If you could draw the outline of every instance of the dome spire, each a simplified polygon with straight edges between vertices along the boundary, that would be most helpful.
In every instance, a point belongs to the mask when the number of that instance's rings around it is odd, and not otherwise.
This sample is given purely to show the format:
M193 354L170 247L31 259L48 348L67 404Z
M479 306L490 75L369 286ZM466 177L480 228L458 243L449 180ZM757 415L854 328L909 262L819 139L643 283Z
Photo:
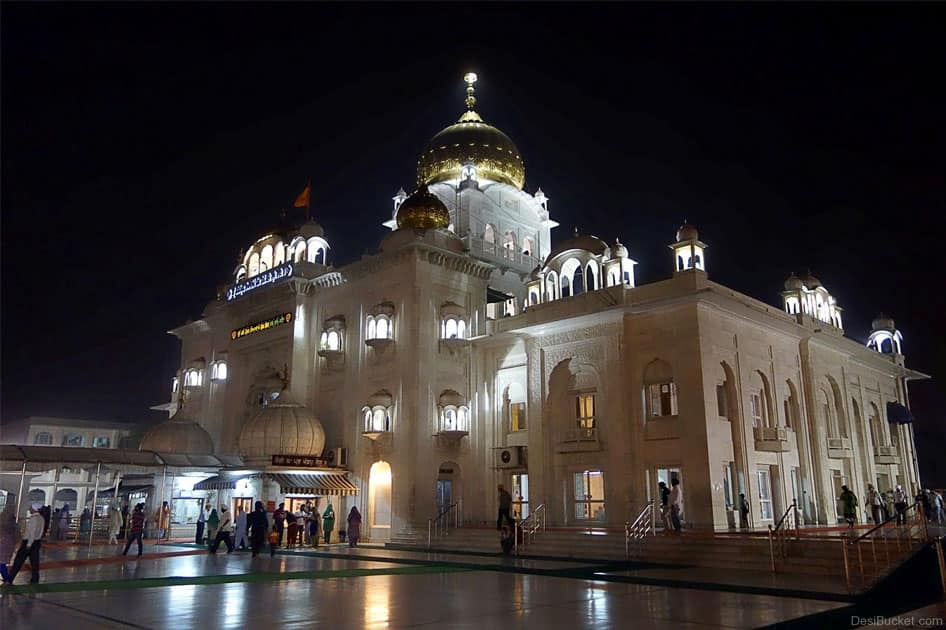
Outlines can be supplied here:
M460 117L459 122L482 122L482 119L474 109L476 102L474 85L478 78L475 72L469 72L464 75L463 79L467 85L466 90L467 95L465 101L467 111Z

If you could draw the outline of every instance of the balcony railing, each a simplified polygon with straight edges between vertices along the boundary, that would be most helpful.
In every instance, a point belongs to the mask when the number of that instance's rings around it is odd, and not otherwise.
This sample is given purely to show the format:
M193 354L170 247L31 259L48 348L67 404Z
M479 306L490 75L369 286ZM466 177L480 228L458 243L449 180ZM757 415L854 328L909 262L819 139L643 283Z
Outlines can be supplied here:
M570 430L563 432L559 441L557 451L562 452L587 451L600 449L599 437L596 428L592 427L588 427Z
M786 452L790 450L789 433L784 427L754 427L753 430L757 450L765 451Z
M481 238L469 234L465 240L470 251L474 255L489 259L508 266L515 266L526 271L530 271L540 264L540 260L519 250L505 247L499 243L493 243L485 241Z

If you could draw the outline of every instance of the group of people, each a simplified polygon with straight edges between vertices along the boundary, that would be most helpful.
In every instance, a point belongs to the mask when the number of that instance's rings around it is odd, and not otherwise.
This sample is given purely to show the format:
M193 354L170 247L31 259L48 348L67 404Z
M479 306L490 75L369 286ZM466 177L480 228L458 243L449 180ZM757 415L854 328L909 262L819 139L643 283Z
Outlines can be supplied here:
M321 537L327 545L331 540L336 518L334 508L330 502L321 514L318 509L318 502L300 504L295 511L285 509L285 503L280 503L272 515L272 523L261 501L256 501L252 511L248 514L238 505L236 516L232 518L226 506L221 504L219 511L208 503L198 518L195 542L199 544L208 543L209 553L216 553L222 542L227 548L227 553L231 553L236 547L242 550L249 548L255 557L266 541L270 543L270 554L274 555L278 547L292 548L309 545L317 548ZM353 506L348 516L348 544L353 547L358 545L362 518L357 506Z
M885 494L875 489L873 484L868 484L867 495L864 506L869 515L872 522L876 525L891 519L896 515L897 524L902 525L906 523L906 514L909 497L900 484L892 491ZM944 523L944 499L941 493L935 490L922 489L913 497L915 502L920 505L925 516L929 521L939 524ZM844 517L852 527L856 519L857 498L846 486L842 486L842 493L840 498L842 502Z

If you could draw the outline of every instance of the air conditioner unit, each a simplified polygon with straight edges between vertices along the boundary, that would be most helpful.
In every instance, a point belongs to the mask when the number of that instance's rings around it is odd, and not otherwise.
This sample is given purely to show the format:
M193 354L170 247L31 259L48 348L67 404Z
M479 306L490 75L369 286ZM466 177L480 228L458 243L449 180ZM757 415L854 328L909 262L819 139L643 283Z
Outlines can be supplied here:
M521 466L521 447L517 446L494 448L495 464L497 468L515 468Z
M338 447L327 451L325 458L330 463L328 464L335 466L347 468L348 464L348 449L343 447Z

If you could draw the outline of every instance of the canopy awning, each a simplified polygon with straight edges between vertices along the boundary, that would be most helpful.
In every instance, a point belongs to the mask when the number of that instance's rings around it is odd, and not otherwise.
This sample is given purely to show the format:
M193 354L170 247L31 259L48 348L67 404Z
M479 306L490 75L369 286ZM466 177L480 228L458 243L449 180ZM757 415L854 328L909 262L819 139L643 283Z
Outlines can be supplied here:
M267 476L279 485L283 494L329 495L342 496L354 496L358 494L358 488L348 480L345 473L327 473L323 474L271 474Z
M125 495L145 490L153 489L155 487L151 484L136 484L130 485L120 484L119 489L119 496ZM100 497L110 498L114 496L114 487L104 489L100 489L98 495Z
M236 484L243 477L237 477L229 475L215 475L197 483L193 487L194 490L231 490L236 488Z
M154 472L165 468L191 470L203 468L208 469L218 469L224 466L240 465L240 459L232 456L169 454L131 449L12 445L0 445L0 470L21 470L25 461L27 471L41 472L63 466L75 468L95 469L100 462L103 470L118 470L124 472Z

